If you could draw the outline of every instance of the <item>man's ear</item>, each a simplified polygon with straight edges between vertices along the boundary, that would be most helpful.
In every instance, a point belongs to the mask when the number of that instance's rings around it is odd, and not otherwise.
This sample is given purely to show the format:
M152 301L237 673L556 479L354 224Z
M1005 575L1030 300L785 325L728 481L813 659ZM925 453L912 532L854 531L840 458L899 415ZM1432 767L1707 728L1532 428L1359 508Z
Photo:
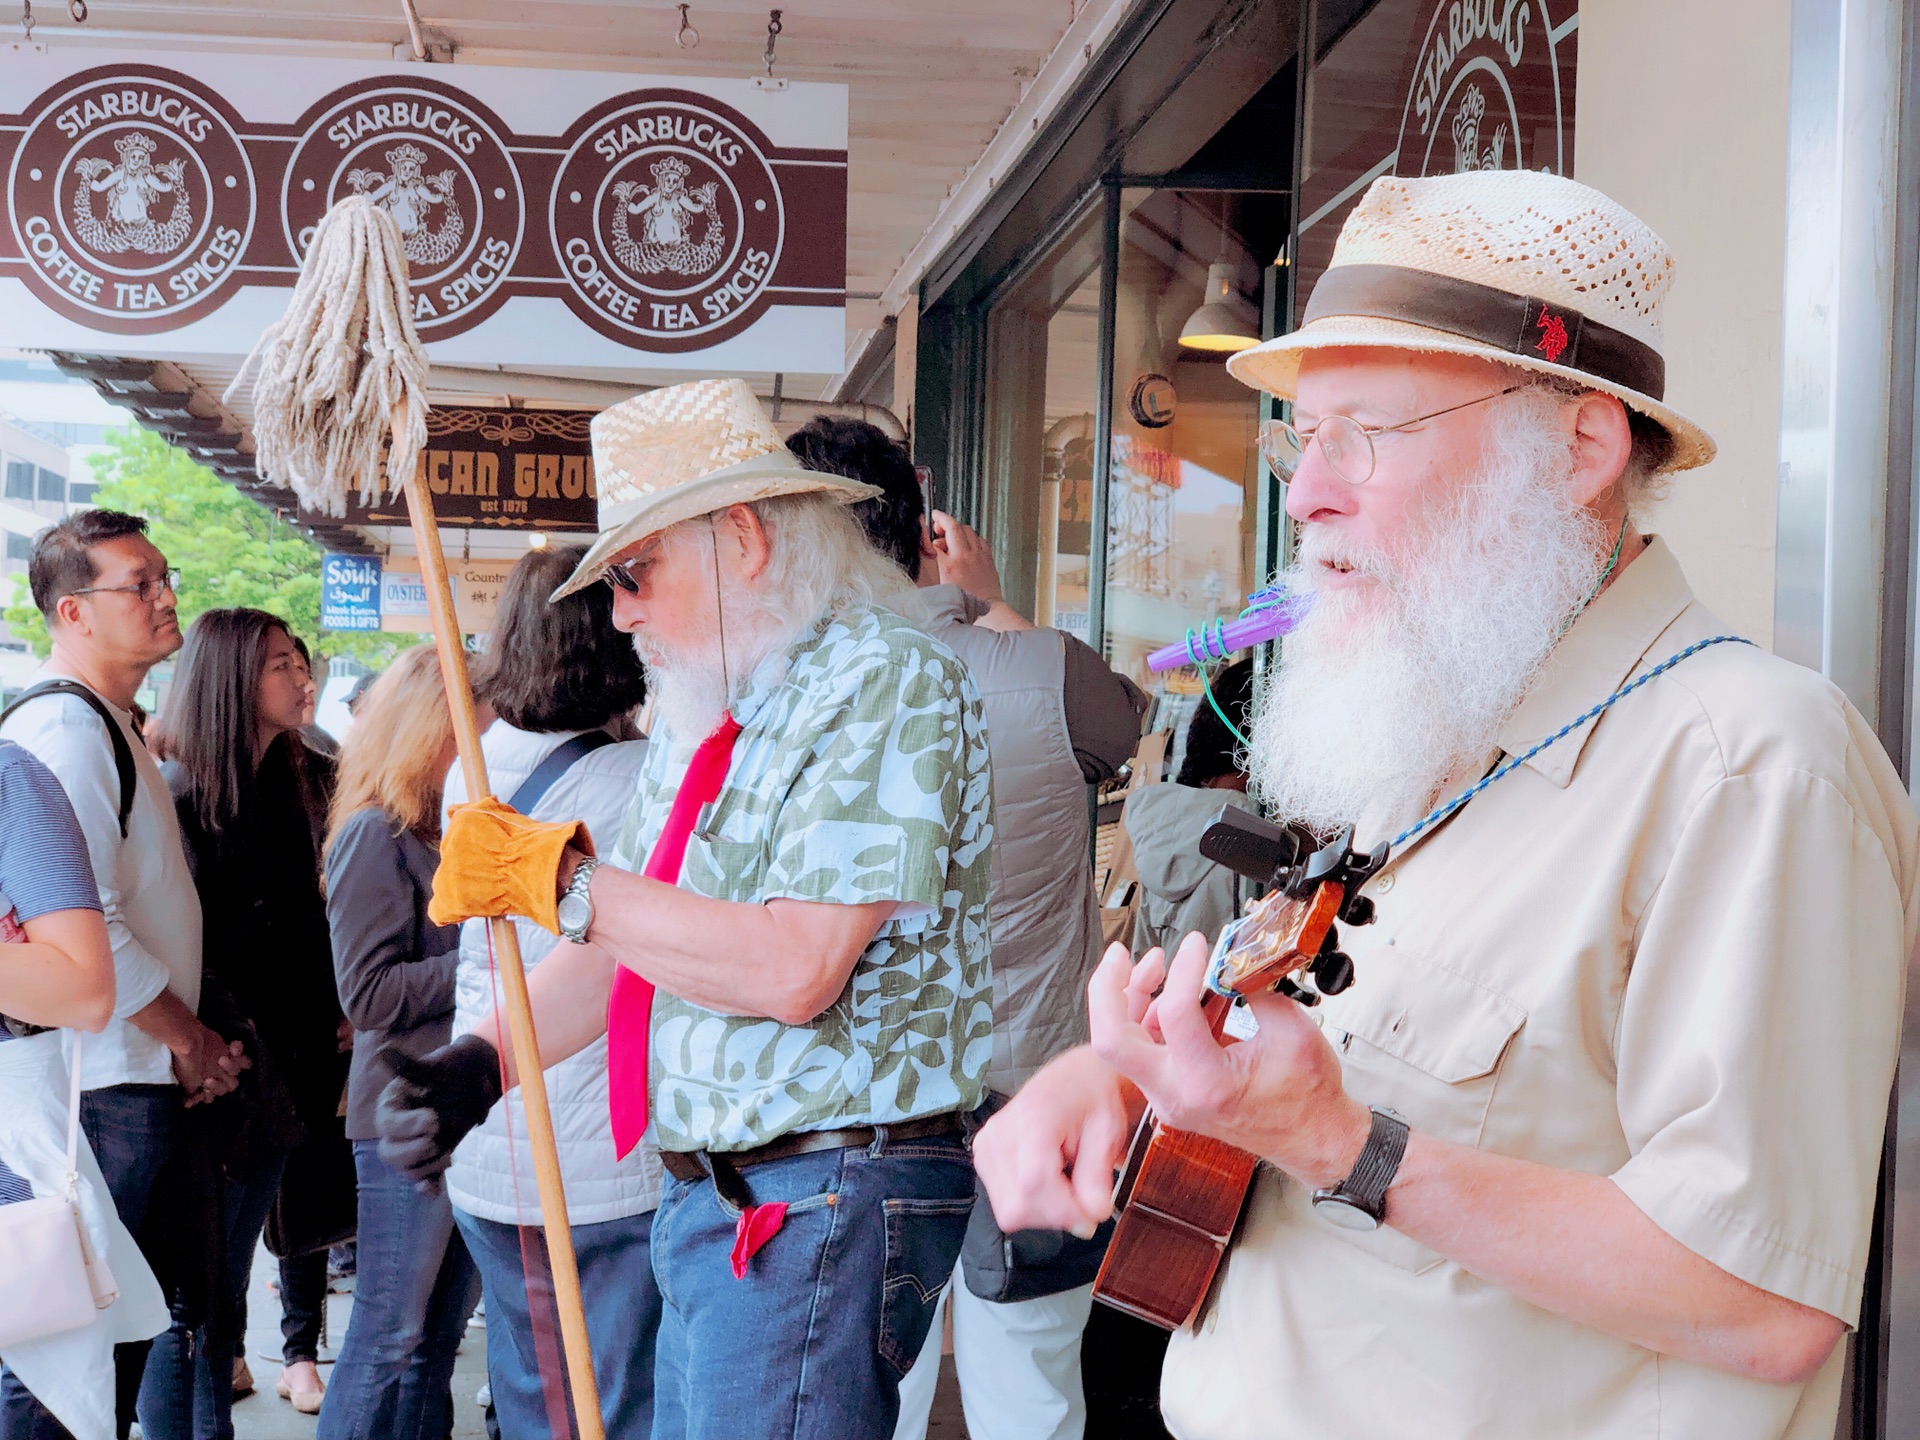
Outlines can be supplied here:
M55 611L49 626L50 632L57 636L62 629L70 628L83 637L91 633L86 621L84 608L81 603L81 597L69 594L61 597L56 603Z
M1574 462L1573 497L1582 506L1592 505L1619 484L1627 469L1632 450L1632 436L1624 403L1602 392L1587 392L1573 402L1571 443Z
M771 557L770 537L759 514L746 504L737 504L729 507L717 521L722 550L733 546L742 577L749 580L757 579L767 566Z

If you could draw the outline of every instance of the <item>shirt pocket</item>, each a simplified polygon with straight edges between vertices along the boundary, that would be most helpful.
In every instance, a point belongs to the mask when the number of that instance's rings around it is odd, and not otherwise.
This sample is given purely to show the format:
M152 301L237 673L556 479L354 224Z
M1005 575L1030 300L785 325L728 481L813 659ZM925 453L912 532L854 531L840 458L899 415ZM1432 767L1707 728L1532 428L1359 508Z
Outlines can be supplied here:
M1505 1060L1527 1020L1527 1010L1512 997L1442 965L1416 959L1384 946L1365 960L1351 989L1327 1006L1323 1028L1341 1056L1347 1092L1367 1104L1395 1110L1415 1129L1442 1140L1477 1148L1482 1140ZM1341 1236L1395 1265L1421 1273L1440 1263L1442 1256L1385 1227L1375 1232L1335 1231Z

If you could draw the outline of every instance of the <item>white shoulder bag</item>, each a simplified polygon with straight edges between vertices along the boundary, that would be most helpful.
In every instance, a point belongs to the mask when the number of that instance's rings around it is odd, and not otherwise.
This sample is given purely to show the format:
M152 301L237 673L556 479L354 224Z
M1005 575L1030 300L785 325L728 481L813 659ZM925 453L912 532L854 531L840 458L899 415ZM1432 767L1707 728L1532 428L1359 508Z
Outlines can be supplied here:
M76 1031L72 1053L64 1194L0 1205L0 1348L81 1328L118 1298L117 1286L103 1257L95 1255L79 1207L78 1163L81 1035Z

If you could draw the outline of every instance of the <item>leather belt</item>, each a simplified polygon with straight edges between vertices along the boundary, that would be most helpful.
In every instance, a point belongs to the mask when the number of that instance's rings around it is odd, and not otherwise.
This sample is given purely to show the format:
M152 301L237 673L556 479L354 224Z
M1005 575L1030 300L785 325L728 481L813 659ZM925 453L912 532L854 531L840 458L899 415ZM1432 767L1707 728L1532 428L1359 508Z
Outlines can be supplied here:
M962 1115L957 1111L880 1126L857 1126L837 1129L789 1133L756 1148L734 1152L660 1152L663 1165L676 1180L698 1181L714 1174L717 1184L721 1183L717 1170L734 1172L794 1156L823 1151L870 1146L883 1132L888 1142L962 1136Z

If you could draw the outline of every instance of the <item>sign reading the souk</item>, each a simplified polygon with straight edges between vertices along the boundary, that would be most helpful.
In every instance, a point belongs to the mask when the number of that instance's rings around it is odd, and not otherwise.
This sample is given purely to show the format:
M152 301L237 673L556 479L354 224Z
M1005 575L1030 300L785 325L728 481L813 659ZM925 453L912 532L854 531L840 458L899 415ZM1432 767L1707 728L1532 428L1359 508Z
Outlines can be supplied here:
M0 174L6 175L6 223L0 226L0 331L17 345L179 355L244 353L281 312L319 218L341 197L366 194L394 218L406 242L414 319L433 359L442 363L613 365L833 372L843 364L847 187L845 86L805 83L765 91L744 80L688 80L476 66L376 66L333 60L166 53L164 66L94 50L0 51L0 123Z

